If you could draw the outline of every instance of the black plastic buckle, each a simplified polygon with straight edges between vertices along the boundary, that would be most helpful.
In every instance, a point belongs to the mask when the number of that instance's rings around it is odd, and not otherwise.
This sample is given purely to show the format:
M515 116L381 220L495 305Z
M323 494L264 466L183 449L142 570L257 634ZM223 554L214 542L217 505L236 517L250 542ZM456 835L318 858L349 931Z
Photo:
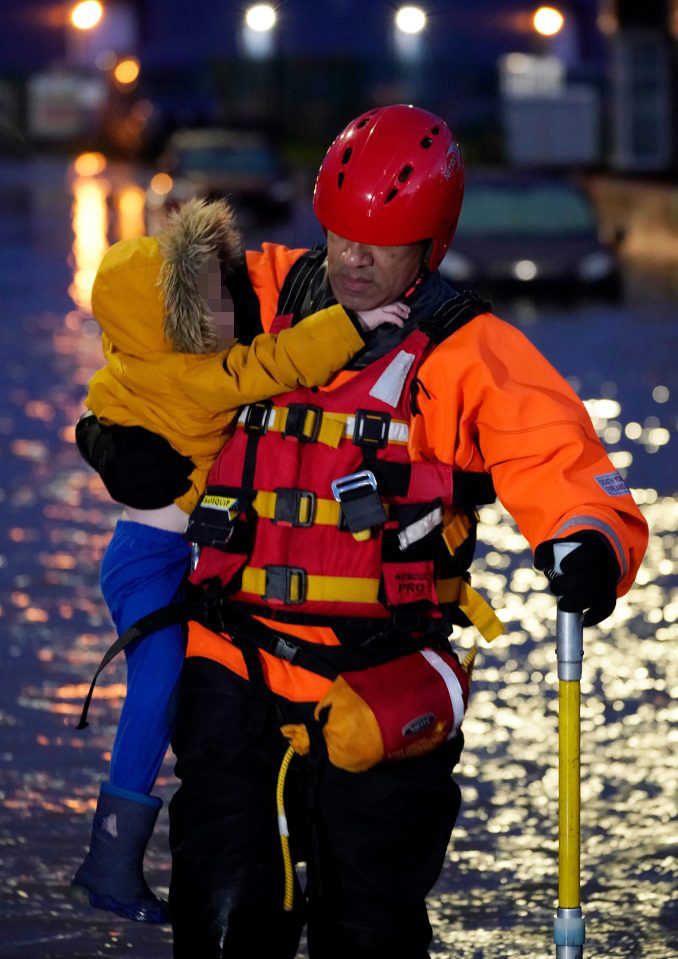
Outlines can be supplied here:
M287 415L284 429L282 433L283 438L293 437L299 441L308 443L316 441L318 436L322 419L322 409L313 405L292 403L287 408ZM312 413L313 417L310 435L305 430L307 413Z
M377 482L373 473L369 470L363 470L337 479L332 482L331 486L334 497L341 505L341 513L339 528L343 528L342 523L342 517L351 533L356 533L384 523L387 518L383 505L377 491Z
M272 520L275 524L297 527L310 527L314 521L316 501L316 494L312 492L295 488L276 488L274 491L276 495L275 514ZM307 520L301 520L302 501L307 503L308 516Z
M388 440L389 428L392 417L389 413L365 410L357 410L355 414L355 423L352 442L356 445L379 449L386 447Z
M305 601L307 589L307 575L305 570L297 567L269 565L265 567L266 579L264 598L270 600L293 605L301 604ZM298 598L292 598L292 581L294 576L298 576Z
M244 426L245 432L249 434L261 435L265 435L267 431L269 418L273 403L269 400L252 403L248 405Z

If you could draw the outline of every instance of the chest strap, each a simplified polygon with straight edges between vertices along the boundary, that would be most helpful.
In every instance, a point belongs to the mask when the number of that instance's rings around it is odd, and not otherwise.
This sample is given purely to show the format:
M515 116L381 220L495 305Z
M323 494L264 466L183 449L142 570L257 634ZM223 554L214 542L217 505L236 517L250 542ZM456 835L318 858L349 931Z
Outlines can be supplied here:
M409 438L409 426L405 421L392 419L386 414L376 414L361 410L357 414L322 411L319 407L309 404L291 404L287 407L274 407L270 402L263 401L246 406L238 417L237 425L249 433L256 432L261 435L269 431L282 433L284 437L292 437L302 442L319 442L336 450L343 438L355 439L362 445L373 445L378 448L391 444L406 445ZM371 418L378 421L379 430L371 430Z

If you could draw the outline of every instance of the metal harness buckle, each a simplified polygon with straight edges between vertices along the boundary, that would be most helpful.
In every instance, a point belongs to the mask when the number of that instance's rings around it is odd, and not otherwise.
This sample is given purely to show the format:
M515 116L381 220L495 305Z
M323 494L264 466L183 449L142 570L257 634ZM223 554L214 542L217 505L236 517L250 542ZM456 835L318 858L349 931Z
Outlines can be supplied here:
M387 518L380 498L377 492L377 482L373 473L369 470L362 470L333 480L331 486L334 497L341 505L341 516L339 525L342 529L341 517L344 521L351 533L358 533L385 522Z

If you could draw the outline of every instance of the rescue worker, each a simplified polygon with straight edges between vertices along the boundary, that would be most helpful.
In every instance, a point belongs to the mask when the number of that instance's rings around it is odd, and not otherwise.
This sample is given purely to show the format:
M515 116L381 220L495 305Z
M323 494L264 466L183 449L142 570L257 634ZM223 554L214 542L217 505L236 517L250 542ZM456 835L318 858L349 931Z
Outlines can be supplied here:
M502 630L491 609L470 586L467 573L475 543L476 506L498 496L525 535L563 610L582 611L586 626L602 620L632 583L648 541L646 523L606 455L579 398L522 334L490 313L486 304L450 288L436 272L454 233L462 202L463 172L459 149L444 120L416 107L398 105L371 110L351 122L332 144L320 169L314 192L314 210L327 235L327 247L303 252L265 243L261 253L248 253L248 269L264 329L278 329L336 301L349 310L367 310L400 298L411 308L403 329L386 326L366 337L366 347L324 389L302 389L244 409L208 480L206 494L191 518L189 535L202 549L191 578L199 600L189 634L174 743L180 786L169 808L173 862L170 902L176 959L259 956L292 959L305 921L311 959L425 959L432 934L424 902L441 869L461 798L451 775L462 749L461 720L469 687L447 641L454 625L473 624L489 639ZM295 749L284 789L285 817L276 806L277 772L290 739ZM305 893L280 856L279 825L294 860L307 862ZM446 715L433 704L433 673L448 695ZM121 460L143 460L131 441L116 451ZM564 540L574 547L558 565L553 545ZM214 497L223 496L217 534Z

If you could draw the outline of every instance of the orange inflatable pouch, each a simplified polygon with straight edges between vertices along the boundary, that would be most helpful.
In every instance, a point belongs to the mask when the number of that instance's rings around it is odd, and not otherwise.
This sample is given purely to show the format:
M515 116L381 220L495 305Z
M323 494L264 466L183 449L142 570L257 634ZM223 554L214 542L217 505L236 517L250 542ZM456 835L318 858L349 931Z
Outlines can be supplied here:
M252 506L252 500L245 495L241 489L214 485L208 485L189 519L185 538L194 545L194 564L188 580L196 585L217 577L224 585L230 583L245 565L252 549L256 519Z
M323 731L330 761L340 768L353 772L363 771L381 761L403 759L427 753L455 736L464 716L469 694L469 677L453 654L431 649L424 649L370 668L341 673L317 705L314 714L317 721L325 719Z

